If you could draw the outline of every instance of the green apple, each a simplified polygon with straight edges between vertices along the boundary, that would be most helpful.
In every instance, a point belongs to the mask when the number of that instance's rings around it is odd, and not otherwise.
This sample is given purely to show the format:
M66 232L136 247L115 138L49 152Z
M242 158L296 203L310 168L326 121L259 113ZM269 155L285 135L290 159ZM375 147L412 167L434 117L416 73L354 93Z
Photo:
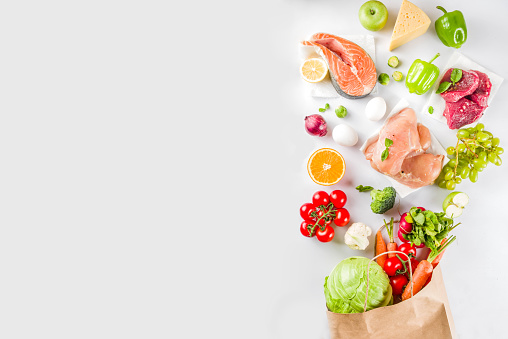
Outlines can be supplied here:
M359 14L359 19L362 26L368 30L373 31L377 31L382 29L385 25L387 21L388 17L388 11L385 5L379 1L373 0L365 3L360 7Z
M469 201L469 197L465 193L461 192L452 192L447 196L443 202L443 210L448 218L452 218L459 217L462 213L462 211Z

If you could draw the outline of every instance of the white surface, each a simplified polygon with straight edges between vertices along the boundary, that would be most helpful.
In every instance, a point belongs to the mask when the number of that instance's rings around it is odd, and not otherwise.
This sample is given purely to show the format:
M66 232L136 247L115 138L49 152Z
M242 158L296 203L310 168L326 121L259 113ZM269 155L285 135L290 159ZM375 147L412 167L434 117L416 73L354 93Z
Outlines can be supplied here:
M407 107L413 108L407 100L401 99L392 109L386 118L375 132L370 135L359 149L362 154L367 147L369 145L376 140L378 136L381 129L390 117ZM394 179L388 176L373 170L369 163L367 163L373 172L389 181L389 185L395 188L400 198L405 198L410 194L422 189L429 188L427 187L422 187L414 189L400 183ZM437 139L433 133L429 129L431 138L431 144L426 153L430 153L436 155L441 155L445 156L442 166L444 166L449 160L446 156L446 151ZM418 121L420 123L422 122L419 118Z
M305 169L306 159L316 147L336 146L330 136L315 139L304 132L303 119L326 102L305 97L298 69L298 42L311 32L324 31L348 34L367 33L355 18L361 2L328 0L185 2L153 1L5 1L0 12L1 72L0 175L0 338L37 338L327 338L323 288L324 278L341 259L360 253L342 244L345 229L338 229L336 240L326 245L300 236L298 209L319 187L310 180ZM506 205L508 164L504 166L485 169L477 183L459 186L472 197L456 233L458 239L443 257L443 272L460 338L505 338L507 262L505 252L508 227L502 212ZM507 2L448 1L445 9L462 8L468 22L469 39L462 52L507 79L505 29ZM337 147L349 162L346 177L336 186L347 191L352 221L362 221L376 230L382 219L368 211L369 195L355 193L356 184L383 186L386 180L373 177L356 149ZM431 27L426 35L392 53L400 57L404 74L414 58L430 58L439 50L445 60L453 51L442 46ZM484 125L506 143L508 89L504 83L490 108ZM358 127L361 144L380 122L368 122L363 113L368 97L355 102L340 98L329 101L332 106L344 104L350 112L344 122ZM386 28L375 35L380 72L389 72L387 46L398 3L385 0L391 14ZM435 187L417 192L401 201L401 211L416 203L436 210L448 192ZM401 82L379 89L390 109L402 96L416 106L423 106L425 98L407 94ZM445 146L455 139L443 124L421 117ZM432 1L417 0L433 20L440 14Z
M494 72L489 70L460 53L455 51L450 57L442 69L438 78L429 92L428 99L421 112L441 122L446 125L447 121L443 114L446 104L445 100L441 96L440 94L435 93L446 71L450 68L460 68L468 71L473 70L479 71L484 73L489 77L492 86L490 94L488 98L488 105L490 106L497 92L501 86L504 79ZM475 123L463 126L466 127L475 126L477 123L482 122L489 113L488 106L482 116ZM434 109L432 115L427 111L431 105Z

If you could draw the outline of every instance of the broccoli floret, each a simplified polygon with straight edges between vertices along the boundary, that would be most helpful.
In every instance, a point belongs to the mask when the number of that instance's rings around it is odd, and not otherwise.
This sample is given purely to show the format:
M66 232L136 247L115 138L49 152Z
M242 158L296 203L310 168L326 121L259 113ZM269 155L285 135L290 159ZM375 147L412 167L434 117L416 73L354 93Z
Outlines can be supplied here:
M387 187L382 190L372 190L370 194L372 199L371 205L371 209L374 213L378 214L382 214L393 208L395 202L396 192L393 187Z

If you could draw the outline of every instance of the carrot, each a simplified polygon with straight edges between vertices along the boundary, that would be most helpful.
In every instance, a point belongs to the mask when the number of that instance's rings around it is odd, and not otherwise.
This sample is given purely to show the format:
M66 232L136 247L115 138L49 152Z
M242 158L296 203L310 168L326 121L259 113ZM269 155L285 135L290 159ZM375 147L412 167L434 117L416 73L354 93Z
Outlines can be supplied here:
M382 236L381 231L382 227L377 231L376 236L376 244L375 255L378 255L386 252L387 249L386 244ZM376 262L383 268L385 262L387 258L387 254L379 256L376 260Z
M431 263L434 268L438 265L444 254L444 249ZM447 238L445 238L441 243L441 245L444 245L446 242ZM429 255L430 257L430 252Z
M426 260L422 260L418 265L413 275L412 274L412 279L407 285L402 294L402 299L403 301L411 298L411 286L413 286L412 294L415 295L423 288L429 277L433 271L433 267L430 262Z
M397 245L394 241L393 234L393 218L391 218L390 223L388 226L384 220L385 226L387 229L387 230L389 237L390 242L387 245L387 250L390 251L396 251L397 249ZM391 258L391 257L395 257L397 255L394 253L388 253L388 257Z
M449 239L441 243L442 244L430 253L428 258L421 261L418 265L413 275L411 281L407 285L402 295L402 300L406 300L411 298L411 286L413 286L413 295L415 295L426 285L432 274L434 267L431 263L433 263L439 256L443 254L446 247L450 245L456 238L455 235Z

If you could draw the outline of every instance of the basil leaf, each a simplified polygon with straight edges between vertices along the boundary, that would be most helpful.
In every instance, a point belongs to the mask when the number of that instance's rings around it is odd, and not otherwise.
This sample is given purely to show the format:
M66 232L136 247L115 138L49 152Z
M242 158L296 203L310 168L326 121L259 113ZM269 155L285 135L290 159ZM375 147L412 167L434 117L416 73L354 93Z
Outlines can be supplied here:
M366 186L360 185L355 188L360 192L367 192L373 190L373 187L371 186Z
M383 161L387 159L389 155L389 151L388 148L384 150L381 155L381 161Z
M434 110L435 109L431 106L429 106L428 110L429 114L433 114Z
M454 84L461 80L462 76L462 70L457 68L454 68L452 71L450 78L453 84Z
M451 85L451 84L452 83L444 81L446 82L442 82L439 86L438 90L435 92L438 94L442 93L449 89Z
M327 110L324 108L319 108L319 112L324 112Z
M343 106L341 105L340 107L335 110L335 112L337 116L337 117L342 118L346 117L347 115L347 109Z
M389 146L393 145L393 141L391 139L387 138L385 140L385 146L387 147L391 147Z

